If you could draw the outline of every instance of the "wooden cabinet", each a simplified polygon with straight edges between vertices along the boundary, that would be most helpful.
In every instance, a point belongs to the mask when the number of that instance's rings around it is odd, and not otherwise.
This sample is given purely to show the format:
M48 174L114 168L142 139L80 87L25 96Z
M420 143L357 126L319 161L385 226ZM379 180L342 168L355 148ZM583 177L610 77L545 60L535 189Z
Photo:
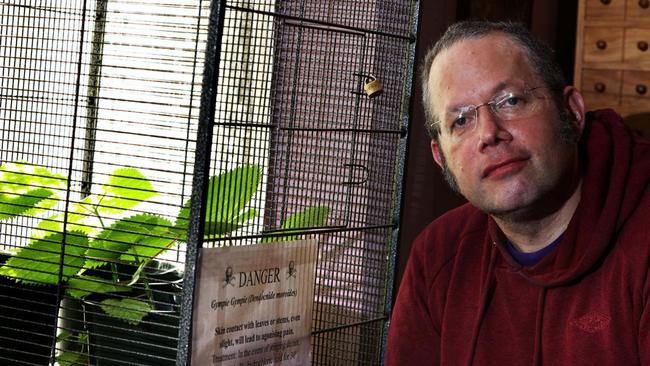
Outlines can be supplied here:
M650 113L650 0L579 0L577 30L575 76L574 84L579 88L585 98L587 110L608 107L612 107L624 116L640 113Z
M586 5L586 11L583 12L588 21L593 21L604 20L608 21L617 20L624 20L625 16L625 10L626 0L612 0L608 1L594 0L581 1L580 5L583 9Z
M594 62L607 63L618 62L622 61L624 32L622 28L606 27L585 27L584 39L583 60L589 62Z
M615 70L584 69L582 72L582 81L578 87L586 101L588 109L598 109L610 107L613 105L619 106L620 102L620 93L622 82L622 71Z

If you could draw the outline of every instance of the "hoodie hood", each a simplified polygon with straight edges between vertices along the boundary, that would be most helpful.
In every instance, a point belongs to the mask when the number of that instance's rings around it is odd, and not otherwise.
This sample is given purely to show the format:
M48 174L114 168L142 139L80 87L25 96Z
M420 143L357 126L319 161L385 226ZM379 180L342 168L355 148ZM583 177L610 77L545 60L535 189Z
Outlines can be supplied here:
M584 133L579 145L581 155L582 197L561 242L536 265L527 268L515 263L504 244L503 236L494 221L469 203L446 214L429 225L414 243L393 313L388 340L388 365L420 364L426 361L450 365L529 364L592 365L596 359L602 364L650 365L650 333L642 331L650 324L648 300L650 265L650 226L644 225L650 212L650 143L637 140L612 110L604 110L588 114ZM590 281L579 281L588 275Z
M581 164L583 171L582 196L591 198L581 200L560 244L537 264L531 267L523 267L517 264L508 252L503 235L494 220L489 218L489 232L507 263L517 268L522 276L532 283L546 288L564 285L579 279L596 265L605 255L618 236L618 232L636 208L640 198L648 186L650 174L650 149L647 143L636 144L634 135L623 123L619 115L610 109L587 113L584 131L579 144Z

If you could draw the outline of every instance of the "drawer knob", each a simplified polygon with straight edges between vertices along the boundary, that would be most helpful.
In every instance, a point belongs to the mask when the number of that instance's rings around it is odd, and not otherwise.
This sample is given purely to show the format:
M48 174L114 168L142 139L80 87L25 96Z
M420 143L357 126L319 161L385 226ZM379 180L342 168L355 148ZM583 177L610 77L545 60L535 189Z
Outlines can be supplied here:
M611 0L600 0L601 3L605 5L609 5L611 2Z
M606 86L605 84L601 82L598 82L594 84L594 90L599 93L601 93L605 92L606 88Z
M650 0L639 0L639 2L638 3L641 8L646 9L649 7L650 7Z
M647 91L647 87L646 86L642 84L637 84L639 85L636 85L635 89L637 93L637 94L641 95L645 95Z
M648 43L644 41L639 41L637 44L638 49L643 52L646 52L644 51L648 50Z
M607 42L603 40L598 40L596 43L597 48L601 50L603 50L607 48Z

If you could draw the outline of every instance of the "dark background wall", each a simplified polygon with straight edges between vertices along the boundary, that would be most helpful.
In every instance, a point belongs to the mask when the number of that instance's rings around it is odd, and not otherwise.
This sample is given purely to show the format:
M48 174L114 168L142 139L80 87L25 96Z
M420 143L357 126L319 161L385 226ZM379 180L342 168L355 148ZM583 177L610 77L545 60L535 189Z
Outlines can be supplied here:
M456 21L468 19L507 20L520 22L527 26L533 33L555 49L557 59L563 70L568 81L572 82L573 74L577 5L577 0L426 0L420 2L421 10L420 30L417 48L418 66L426 51L441 35L448 26ZM401 223L400 246L398 253L396 282L399 284L412 242L419 232L432 220L452 208L464 203L464 199L449 190L431 156L428 137L423 126L424 122L419 79L416 82L411 113L412 118L407 165L404 207ZM416 66L416 76L421 71Z

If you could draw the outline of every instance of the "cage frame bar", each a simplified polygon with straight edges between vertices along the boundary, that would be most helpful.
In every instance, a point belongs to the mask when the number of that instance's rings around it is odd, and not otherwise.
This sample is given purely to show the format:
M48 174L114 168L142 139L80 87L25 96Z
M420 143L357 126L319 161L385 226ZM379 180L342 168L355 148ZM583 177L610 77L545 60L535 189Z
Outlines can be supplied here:
M191 365L193 321L194 311L193 307L195 294L197 267L205 229L205 208L207 201L209 178L210 160L216 104L216 99L221 48L225 15L226 0L216 0L211 2L207 38L199 115L199 122L196 145L191 203L188 227L188 236L179 327L179 336L177 346L177 365Z

